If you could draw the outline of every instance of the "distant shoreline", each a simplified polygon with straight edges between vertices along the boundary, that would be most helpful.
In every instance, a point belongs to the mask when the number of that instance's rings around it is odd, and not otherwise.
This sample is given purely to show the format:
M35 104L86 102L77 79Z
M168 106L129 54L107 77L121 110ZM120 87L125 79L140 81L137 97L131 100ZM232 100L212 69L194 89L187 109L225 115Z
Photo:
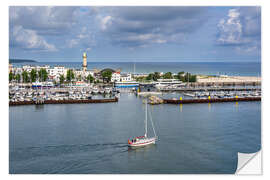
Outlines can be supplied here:
M36 60L24 59L9 59L9 63L24 63L27 62L25 63L30 62L36 63L37 61Z

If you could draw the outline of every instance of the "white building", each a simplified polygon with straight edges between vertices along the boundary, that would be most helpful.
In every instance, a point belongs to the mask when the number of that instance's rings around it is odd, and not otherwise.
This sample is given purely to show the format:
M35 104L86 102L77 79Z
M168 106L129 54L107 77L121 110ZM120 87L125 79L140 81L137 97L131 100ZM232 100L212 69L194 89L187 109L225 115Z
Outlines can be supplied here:
M50 76L65 75L66 75L66 71L67 71L64 66L55 66L55 67L48 69L48 73Z
M86 77L90 74L93 78L94 76L94 71L86 70L84 73L85 77Z
M113 74L112 72L111 82L121 82L132 81L132 77L131 74L120 74L120 72L114 72Z
M120 72L114 72L113 74L112 72L111 82L120 82L121 78Z
M61 75L62 75L66 76L67 72L68 68L67 70L64 66L55 66L55 67L48 69L47 70L48 74L50 78L55 80L58 81L59 81Z
M23 70L28 72L29 74L32 70L33 69L34 69L38 71L40 71L40 69L45 69L48 73L48 71L50 67L49 65L39 66L28 65L24 65L22 68Z
M121 78L120 81L123 82L128 81L132 81L132 79L131 74L121 74Z
M85 70L85 71L80 69L76 69L74 72L75 77L77 77L81 76L82 78L86 77L85 78L90 74L93 78L94 76L94 72L89 70Z

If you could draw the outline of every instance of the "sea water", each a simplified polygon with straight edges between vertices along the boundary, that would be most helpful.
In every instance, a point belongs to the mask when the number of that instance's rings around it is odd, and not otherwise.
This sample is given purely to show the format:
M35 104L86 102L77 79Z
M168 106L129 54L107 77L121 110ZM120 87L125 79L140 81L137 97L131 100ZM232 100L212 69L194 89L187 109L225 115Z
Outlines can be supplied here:
M93 62L88 59L88 69L92 70L95 69L102 69L106 68L119 69L125 73L140 73L163 72L168 72L177 73L182 71L189 72L193 74L214 75L218 75L243 76L261 76L261 62L165 62L167 61L161 62ZM14 63L13 66L17 67L28 64L37 65L41 65L60 66L64 66L68 68L74 68L81 69L83 63L79 62L40 62L36 63Z
M164 173L196 174L201 173L228 174L235 173L237 166L237 152L252 153L261 150L261 102L237 102L174 105L169 103L147 107L151 113L158 139L155 145L137 149L128 149L127 142L129 138L144 135L144 128L145 108L140 97L127 93L122 93L117 103L88 104L71 104L37 105L17 106L9 107L9 172L13 174L22 173L45 173L68 174L73 173L77 174L92 173ZM148 127L149 137L153 135L152 127L149 121Z

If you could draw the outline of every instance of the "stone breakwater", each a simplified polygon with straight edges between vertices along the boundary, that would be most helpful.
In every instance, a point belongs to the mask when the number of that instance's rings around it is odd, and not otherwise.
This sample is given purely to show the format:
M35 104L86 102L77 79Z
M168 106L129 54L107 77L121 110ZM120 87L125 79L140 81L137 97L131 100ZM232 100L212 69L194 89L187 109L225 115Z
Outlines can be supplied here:
M36 101L29 101L13 102L9 102L10 107L11 106L22 105L27 105L44 104L75 104L92 103L109 103L118 102L118 97L111 99L94 99L78 100L45 100L42 102L37 103Z
M223 98L203 99L185 99L181 100L169 99L163 99L163 103L166 104L182 104L199 103L209 103L226 102L231 102L248 101L261 101L261 97L245 97L243 98Z

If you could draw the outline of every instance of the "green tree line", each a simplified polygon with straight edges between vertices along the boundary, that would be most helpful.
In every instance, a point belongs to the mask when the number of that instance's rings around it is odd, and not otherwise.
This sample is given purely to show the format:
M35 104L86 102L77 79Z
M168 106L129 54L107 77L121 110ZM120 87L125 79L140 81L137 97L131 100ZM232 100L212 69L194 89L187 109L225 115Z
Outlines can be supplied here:
M140 77L135 79L138 81L148 80L157 81L157 79L178 79L183 82L196 82L197 80L197 76L187 72L186 74L184 71L180 71L182 72L177 73L177 75L173 75L171 72L167 72L163 75L161 76L159 72L150 73L146 78Z

